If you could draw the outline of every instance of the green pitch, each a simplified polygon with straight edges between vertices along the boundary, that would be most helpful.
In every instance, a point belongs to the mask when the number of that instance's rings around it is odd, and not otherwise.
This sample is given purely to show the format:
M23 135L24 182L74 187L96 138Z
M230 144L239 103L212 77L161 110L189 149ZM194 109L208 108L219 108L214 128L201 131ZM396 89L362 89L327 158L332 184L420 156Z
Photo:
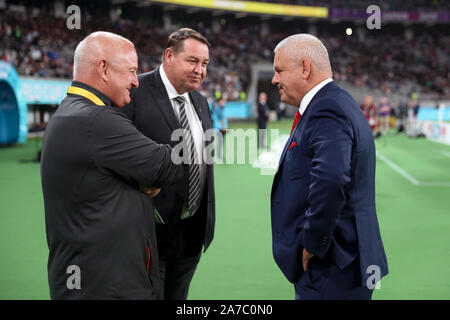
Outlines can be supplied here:
M381 281L381 290L375 290L374 299L450 299L450 147L423 139L414 139L401 135L392 134L376 140L378 156L377 163L376 196L378 217L389 264L390 274ZM273 176L261 175L261 171L248 164L236 165L215 165L216 195L216 229L214 241L201 260L191 286L188 299L294 299L293 287L283 276L272 258L270 218L270 193ZM49 299L46 267L48 252L45 235L44 211L38 163L20 163L35 156L35 141L30 140L27 144L0 148L0 255L0 299ZM269 128L280 128L283 134L288 134L291 124L291 120L272 123ZM238 123L231 128L256 128L254 124Z

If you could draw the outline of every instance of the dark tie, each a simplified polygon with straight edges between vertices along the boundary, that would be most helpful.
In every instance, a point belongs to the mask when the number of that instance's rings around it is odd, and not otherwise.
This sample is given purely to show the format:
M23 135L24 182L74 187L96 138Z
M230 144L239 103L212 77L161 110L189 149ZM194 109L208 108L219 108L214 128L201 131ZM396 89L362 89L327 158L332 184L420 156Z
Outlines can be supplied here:
M179 105L180 115L180 123L183 129L185 129L187 134L185 136L186 144L188 148L190 155L190 159L188 175L189 182L188 191L188 206L189 212L191 216L195 213L200 192L200 171L197 154L189 124L186 111L186 101L184 97L178 95L175 99Z
M299 111L297 111L294 122L292 126L291 133L291 135L296 125L297 124L301 117L301 115Z

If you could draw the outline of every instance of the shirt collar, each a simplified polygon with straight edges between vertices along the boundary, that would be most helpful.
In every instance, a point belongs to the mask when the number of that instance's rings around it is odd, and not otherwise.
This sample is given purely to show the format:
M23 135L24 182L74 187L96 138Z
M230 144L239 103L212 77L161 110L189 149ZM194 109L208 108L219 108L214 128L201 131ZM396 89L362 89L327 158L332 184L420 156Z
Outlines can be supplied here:
M110 97L109 99L109 97L93 87L82 82L73 80L71 86L78 87L89 91L94 94L107 106L116 106L112 100Z
M311 89L303 98L301 101L299 109L300 114L303 115L307 107L311 101L320 89L333 80L332 78L326 78L328 79L324 80Z
M180 95L172 84L169 80L165 72L163 64L160 65L159 71L162 81L164 85L169 98L171 100L179 96L183 96L184 97L189 101L189 96L187 92L183 93L185 94Z

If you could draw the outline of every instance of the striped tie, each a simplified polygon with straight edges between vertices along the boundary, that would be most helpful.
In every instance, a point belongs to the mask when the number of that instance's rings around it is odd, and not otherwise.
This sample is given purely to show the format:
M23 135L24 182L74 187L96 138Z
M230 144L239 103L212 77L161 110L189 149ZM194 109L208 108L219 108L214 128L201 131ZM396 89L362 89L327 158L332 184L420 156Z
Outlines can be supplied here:
M189 124L186 111L186 101L184 97L178 95L175 99L179 105L180 115L180 123L182 127L185 131L187 133L185 137L187 146L190 154L190 159L188 175L189 182L188 191L188 204L189 214L192 216L197 209L197 203L199 198L200 192L200 171L197 154Z

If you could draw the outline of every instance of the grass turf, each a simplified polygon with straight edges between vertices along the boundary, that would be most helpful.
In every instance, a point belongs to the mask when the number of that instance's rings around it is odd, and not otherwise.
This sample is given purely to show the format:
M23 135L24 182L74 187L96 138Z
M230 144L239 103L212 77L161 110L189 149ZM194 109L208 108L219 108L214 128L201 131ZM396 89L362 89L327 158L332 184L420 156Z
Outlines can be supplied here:
M293 286L283 277L272 257L270 219L270 193L273 176L260 175L259 170L247 164L237 165L215 165L216 197L216 227L215 238L209 250L203 255L191 285L189 299L294 299ZM390 274L382 280L381 289L374 292L374 299L450 299L450 257L449 253L450 235L450 187L414 185L379 158L377 164L376 189L377 212L390 270ZM0 251L0 299L49 299L46 267L48 252L45 235L44 211L38 163L20 163L20 160L33 159L36 154L36 142L30 140L25 144L0 148L0 240L2 244ZM423 139L412 139L402 135L391 135L376 140L377 151L421 182L450 183L450 147ZM269 128L280 128L283 134L289 134L291 120L272 123ZM247 129L257 127L252 123L238 123L230 127Z

